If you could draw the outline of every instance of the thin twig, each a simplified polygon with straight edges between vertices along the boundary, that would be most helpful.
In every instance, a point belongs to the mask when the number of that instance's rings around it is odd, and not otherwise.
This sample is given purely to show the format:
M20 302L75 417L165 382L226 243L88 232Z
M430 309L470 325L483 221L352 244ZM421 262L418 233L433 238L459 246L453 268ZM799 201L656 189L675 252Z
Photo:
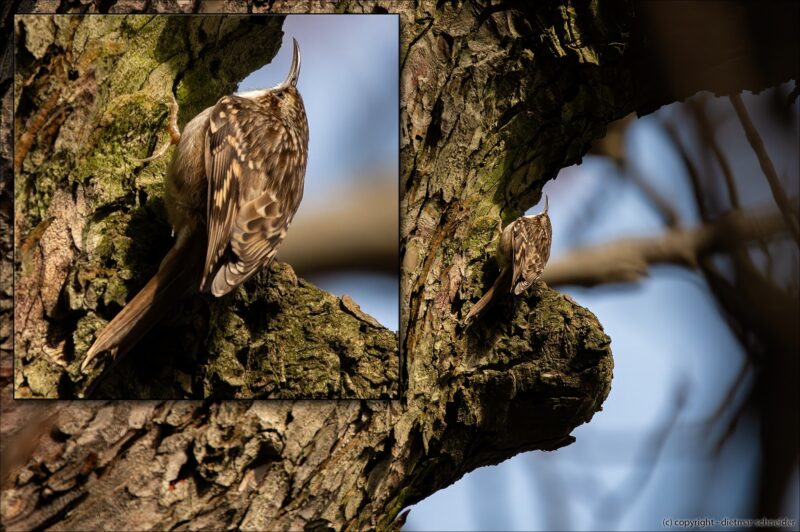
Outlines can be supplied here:
M706 196L702 180L701 174L694 163L688 155L688 153L677 131L673 125L666 121L663 125L665 131L672 141L675 146L688 174L700 216L703 221L708 221L711 217L710 209L706 203Z
M707 202L708 198L716 199L716 195L712 194L710 190L704 190L703 176L692 160L685 145L683 144L677 131L672 124L666 123L664 127L668 135L672 140L684 165L693 187L694 194L702 219L706 222L710 222L716 218L713 213L719 210L719 206L715 200L712 209ZM746 267L749 269L753 267L752 258L748 253L730 253L734 259L742 262L742 267ZM756 235L755 240L760 241L764 240ZM705 274L705 269L701 261L700 266ZM730 251L740 251L732 248L731 247Z
M729 201L732 208L737 209L741 208L732 168L730 163L716 139L715 130L706 112L704 101L699 101L692 99L688 103L700 131L704 144L709 148L716 158L722 172L727 188ZM767 271L770 275L773 270L773 259L768 246L764 240L758 240L758 244L765 256L767 261Z
M757 156L762 170L768 182L774 198L786 221L788 227L796 241L800 244L800 227L798 223L797 216L793 213L792 206L788 197L782 186L773 164L766 150L760 135L751 120L742 100L740 93L729 97L744 129L747 139Z
M739 298L735 302L731 301L730 294L736 294L736 289L732 282L722 275L714 264L713 257L706 257L699 260L699 267L705 281L705 288L710 292L710 296L721 305L722 315L729 329L743 347L748 358L755 358L759 350L758 343L752 333L752 327L747 321L739 318L744 314L739 310L740 304Z
M730 163L716 140L714 128L711 123L705 111L704 103L690 100L689 105L699 129L704 143L709 147L719 163L727 187L729 200L732 208L739 209L741 205L739 200L732 169Z
M678 420L688 401L689 385L687 379L683 378L677 382L674 397L674 401L661 424L648 435L646 443L641 446L632 472L619 488L612 491L600 498L596 505L594 513L602 524L608 525L608 529L615 528L634 505L632 503L643 493L644 489L651 480L657 465L661 459L670 437L675 431Z
M748 346L748 353L758 364L783 352L797 353L800 348L800 333L797 328L798 316L798 302L770 280L765 278L757 268L734 256L734 275L735 283L730 282L719 270L708 257L704 257L700 263L706 279L719 304L732 316L756 336L766 352Z
M642 192L645 197L657 211L663 220L666 226L670 228L676 228L680 226L680 217L677 211L671 202L665 197L636 169L631 167L631 165L627 165L619 170Z
M749 357L744 359L743 363L734 381L729 387L725 396L716 409L713 415L709 419L710 426L722 418L727 410L733 409L736 396L746 381L746 377L751 373L752 365L752 359ZM719 454L725 444L731 437L740 418L748 404L745 399L733 412L725 425L725 430L718 439L714 447L716 453Z

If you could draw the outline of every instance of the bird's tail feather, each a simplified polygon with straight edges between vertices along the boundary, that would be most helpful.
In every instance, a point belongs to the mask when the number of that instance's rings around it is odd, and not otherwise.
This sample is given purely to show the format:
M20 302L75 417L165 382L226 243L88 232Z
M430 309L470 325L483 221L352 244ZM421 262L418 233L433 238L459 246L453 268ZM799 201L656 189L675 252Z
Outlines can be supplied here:
M465 327L469 325L491 306L499 295L506 294L510 289L511 284L512 268L508 265L503 268L492 286L470 310L463 323Z
M176 302L198 287L204 250L202 239L198 233L186 235L180 235L175 244L162 261L158 271L154 276L142 289L98 335L81 365L81 370L85 371L91 361L104 351L111 351L116 359L131 350L141 338L171 309Z

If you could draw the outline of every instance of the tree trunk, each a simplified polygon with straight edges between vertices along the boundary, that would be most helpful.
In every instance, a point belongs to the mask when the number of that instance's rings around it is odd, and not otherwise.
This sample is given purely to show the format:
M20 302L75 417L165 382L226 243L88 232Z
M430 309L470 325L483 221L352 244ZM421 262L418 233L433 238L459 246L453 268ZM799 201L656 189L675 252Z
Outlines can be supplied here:
M652 81L654 54L642 35L638 7L616 2L553 6L512 2L495 5L453 2L371 2L290 4L273 2L275 11L308 10L401 13L401 107L402 213L401 346L405 396L403 401L253 402L140 402L36 404L9 403L10 381L4 380L4 434L13 433L26 419L39 429L20 430L6 441L18 451L4 462L4 481L13 488L4 493L2 512L9 530L51 525L54 529L228 528L263 529L384 528L399 524L399 511L482 465L497 463L525 450L558 448L573 441L570 432L598 411L610 388L612 361L609 340L594 316L567 297L538 284L526 297L502 301L491 315L465 332L458 323L498 272L490 253L499 231L540 197L542 185L563 167L575 163L611 121L637 110L647 111L703 88L719 89L703 76L673 92ZM795 68L779 62L770 77L738 82L738 89L768 86ZM185 65L187 78L207 71L201 56ZM132 179L156 182L161 175L154 166ZM141 146L152 130L134 133L128 146ZM211 88L205 96L211 101L233 86ZM119 7L114 2L83 6L90 9ZM137 9L150 9L150 2L128 2ZM154 104L144 113L161 113L164 106ZM13 106L6 92L4 117ZM137 248L137 260L152 251ZM275 290L287 286L279 274ZM265 45L244 39L259 50ZM130 205L147 205L134 197Z

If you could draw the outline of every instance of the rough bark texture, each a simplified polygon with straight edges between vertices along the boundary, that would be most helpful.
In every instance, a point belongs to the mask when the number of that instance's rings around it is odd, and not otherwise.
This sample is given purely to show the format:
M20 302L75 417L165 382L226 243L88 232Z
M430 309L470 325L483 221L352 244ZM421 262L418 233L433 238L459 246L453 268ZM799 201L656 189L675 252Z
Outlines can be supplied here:
M136 15L106 17L44 16L17 16L15 29L17 34L15 183L17 255L15 397L73 398L87 396L113 398L275 397L280 398L385 398L398 396L397 336L377 324L349 300L339 300L298 279L288 266L273 265L272 275L263 274L230 297L219 299L197 295L175 310L177 318L158 327L105 377L102 365L86 377L78 368L96 334L147 281L171 244L163 203L163 176L168 157L148 165L134 161L149 154L166 135L163 130L169 96L174 88L181 104L182 123L235 88L235 83L273 57L281 43L283 17L173 18Z
M504 301L484 320L465 333L457 324L497 271L489 253L500 228L539 198L542 185L562 167L577 162L608 122L638 109L647 110L705 87L706 76L670 95L639 69L651 52L637 29L638 13L629 3L594 2L581 6L519 3L369 2L302 4L300 10L401 12L402 106L402 344L407 391L403 402L165 402L60 404L57 414L43 404L8 404L9 382L4 389L4 432L11 433L25 420L38 419L39 430L17 432L5 441L16 449L2 503L3 516L10 530L42 525L64 530L96 528L266 529L383 528L396 525L402 508L449 484L480 465L496 463L527 449L554 449L570 442L572 428L590 419L609 392L612 364L609 342L596 318L569 299L539 284L526 298ZM298 6L274 1L271 9L289 11ZM262 4L227 4L227 8L262 9ZM150 2L123 2L139 10L153 7ZM87 7L115 9L121 2Z

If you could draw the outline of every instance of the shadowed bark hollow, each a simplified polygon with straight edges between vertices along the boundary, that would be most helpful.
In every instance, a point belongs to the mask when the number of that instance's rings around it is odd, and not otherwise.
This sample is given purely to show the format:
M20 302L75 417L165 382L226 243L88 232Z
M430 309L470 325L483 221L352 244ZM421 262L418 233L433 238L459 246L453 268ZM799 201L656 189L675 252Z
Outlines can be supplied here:
M4 433L16 453L4 463L3 517L10 529L44 525L59 529L223 528L266 529L387 528L401 524L400 511L481 465L498 463L524 450L557 448L572 442L571 431L599 410L610 389L612 362L609 340L594 316L567 297L539 284L525 297L501 302L492 314L465 333L457 324L498 272L490 253L502 227L538 200L543 184L565 166L576 163L610 122L635 110L646 111L702 89L727 90L710 84L708 76L688 77L676 93L653 80L654 49L643 35L640 9L634 4L598 1L579 5L512 2L491 6L481 2L358 2L298 4L276 1L270 7L277 11L399 12L401 16L402 307L400 340L406 389L404 401L252 402L107 402L44 404L9 402L11 379L4 380ZM770 76L738 80L737 89L766 87L794 75L795 64L777 59L771 63ZM99 7L151 9L150 2L111 3ZM227 8L261 9L260 4L229 4ZM4 116L11 115L8 91L4 97ZM707 57L709 68L728 56ZM21 430L24 420L37 429ZM700 33L684 36L703 42Z

